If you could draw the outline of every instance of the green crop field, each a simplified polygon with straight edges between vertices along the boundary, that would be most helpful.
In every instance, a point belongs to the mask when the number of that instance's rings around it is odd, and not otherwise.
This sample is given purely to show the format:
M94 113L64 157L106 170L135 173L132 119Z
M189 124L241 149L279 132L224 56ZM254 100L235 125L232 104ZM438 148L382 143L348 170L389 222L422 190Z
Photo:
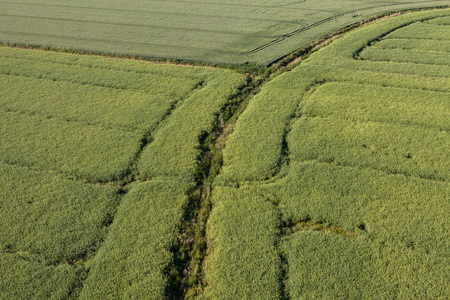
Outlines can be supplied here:
M312 41L341 28L377 14L414 8L442 6L450 5L449 0L408 0L388 1L374 0L370 1L356 0L339 1L327 0L290 0L238 1L234 0L222 1L184 1L170 0L94 1L80 0L75 2L66 0L16 1L0 0L0 42L67 48L86 51L144 56L155 58L165 58L195 60L217 63L238 64L249 62L265 65L274 61Z
M0 99L0 182L2 186L0 194L0 219L1 299L63 299L77 297L84 299L110 299L148 297L159 299L167 287L168 276L165 270L171 267L173 255L170 250L178 239L178 232L188 200L188 193L194 186L200 135L211 132L218 113L246 81L246 77L230 71L207 68L168 65L1 47L0 52L0 76L2 84Z
M213 299L373 299L445 299L450 293L448 283L450 264L448 213L450 209L450 135L450 84L449 9L408 14L380 21L355 30L313 54L296 68L271 80L252 99L238 121L224 149L224 171L215 181L214 204L208 233L213 251L206 261L208 285L206 295Z
M365 23L347 32L336 30L376 15L408 9L450 5L450 1L315 1L311 0L217 1L85 1L0 1L0 299L283 299L446 299L450 293L450 237L448 224L450 205L450 8L430 9L396 15ZM288 54L313 41L321 45L309 52ZM190 59L203 66L181 65ZM338 34L327 40L316 40L334 32ZM242 66L209 65L208 62ZM155 62L158 58L178 61Z

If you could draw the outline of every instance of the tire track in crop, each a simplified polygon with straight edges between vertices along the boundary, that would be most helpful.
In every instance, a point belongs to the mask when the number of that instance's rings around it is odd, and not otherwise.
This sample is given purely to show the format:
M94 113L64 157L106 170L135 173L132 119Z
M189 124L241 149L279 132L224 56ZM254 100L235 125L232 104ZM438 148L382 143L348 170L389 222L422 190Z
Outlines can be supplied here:
M8 113L14 113L22 115L32 116L36 116L41 117L41 118L50 120L54 119L70 123L80 124L104 129L105 130L112 130L130 133L134 133L140 130L136 129L131 129L126 127L118 126L106 126L102 124L98 123L92 123L84 121L72 119L62 118L58 116L50 115L45 115L41 113L37 113L33 111L27 111L12 109L7 107L3 107L3 112Z
M88 24L114 25L120 26L131 27L144 28L167 29L179 31L192 32L192 31L219 34L235 35L245 37L248 35L237 32L229 31L224 31L210 30L203 28L175 27L171 27L154 25L131 23L109 22L104 21L86 20L79 19L61 18L50 17L28 16L24 15L4 14L0 13L0 17L1 16L30 19L45 20L51 21L74 22ZM280 36L275 36L256 34L252 34L251 37L264 38L277 38Z
M142 136L139 142L139 148L133 156L126 170L123 171L121 177L114 181L110 181L92 180L76 176L69 173L59 172L61 171L57 169L50 170L60 175L64 176L65 178L90 184L111 185L118 187L122 191L125 187L125 186L135 181L140 174L136 174L137 170L137 163L145 147L153 141L153 137L156 133L163 125L165 121L182 103L186 99L194 92L203 89L206 85L208 83L201 79L197 84L189 93L184 96L177 99L172 103L158 123L155 124L153 128L145 132ZM16 113L31 116L38 116L44 119L54 119L63 121L69 123L81 124L98 128L102 128L106 130L113 130L133 133L137 130L125 130L119 127L107 127L100 124L89 124L91 123L75 120L69 120L55 116L50 116L32 112L26 112L19 110L14 110L7 108L3 108L4 113ZM18 163L2 162L4 164L23 167L32 170L29 166ZM133 176L124 182L119 183L129 176Z
M195 17L199 17L221 19L239 20L243 20L248 21L248 20L259 21L282 23L295 24L301 24L301 22L294 21L280 20L275 20L260 18L253 18L250 16L242 17L230 16L226 16L222 14L218 14L214 15L210 14L201 14L189 12L190 13L167 11L138 10L127 9L109 8L96 7L80 6L61 4L30 3L4 2L3 3L30 5L52 7L61 7L74 8L94 10L107 11L127 12L134 13L141 13L161 15L161 14L170 15L180 16ZM322 11L315 9L307 9L305 10L318 11Z
M150 178L142 178L138 171L137 163L145 148L153 141L152 134L155 134L160 128L166 119L181 105L182 101L195 91L203 89L208 84L204 81L200 81L190 93L184 99L179 99L174 103L173 103L164 116L158 123L152 133L150 131L144 134L141 140L139 150L134 155L134 156L130 162L127 171L126 169L117 188L120 195L120 199L116 205L115 214L110 216L105 224L104 222L105 228L109 228L113 223L116 215L119 210L124 198L127 194L129 190L129 186L133 183L139 181L139 182L153 180ZM81 285L73 287L73 290L78 289L79 291L83 290L87 278L88 278L90 269L89 268L81 282ZM92 255L91 260L96 258L99 251L108 237L109 231L103 238L98 247L96 252ZM81 181L88 184L99 184L99 183L86 182L81 179L77 178L76 181ZM107 185L111 185L111 182L105 182L100 184ZM77 264L76 260L73 264Z
M380 41L388 35L399 29L403 28L415 23L418 23L435 19L440 18L438 17L428 17L430 18L425 18L418 21L412 21L399 26L387 31L386 32L371 40L367 41L367 43L363 46L354 52L353 57L356 60L365 60L360 55L363 50L372 46Z
M201 1L194 1L190 0L186 1L172 0L166 1L168 0L156 0L154 1L168 3L166 2L175 3L191 3L195 4L220 6L243 7L267 8L277 8L300 4L305 2L308 0L303 0L293 1L288 3L282 4L280 4L276 6L272 5L242 4L242 2L226 3L215 2Z
M384 7L389 7L393 5L392 3L389 4L379 5L361 8L353 10L346 11L318 21L307 26L293 31L281 36L281 37L262 45L247 52L246 54L254 54L283 41L286 39L306 31L318 26L322 25L337 19L337 18L358 12L375 8ZM407 3L395 3L398 4L409 4Z
M130 180L127 184L129 184L136 181L138 176L141 176L138 171L138 167L137 164L145 148L154 140L153 136L163 127L165 122L172 113L182 104L183 100L188 98L193 92L198 91L206 87L207 83L203 80L198 82L196 86L184 97L180 98L173 102L164 115L160 120L154 127L154 129L145 133L144 134L141 139L139 149L134 155L133 159L131 160L128 168L125 172L123 177L132 176ZM148 180L146 177L146 181Z
M348 168L362 170L371 170L384 173L387 175L401 175L410 178L414 178L433 182L444 183L449 182L445 179L431 178L423 176L410 174L402 172L397 172L389 170L380 169L372 167L355 165L344 163L336 163L335 161L316 159L301 160L296 160L291 158L290 161L301 164L316 163L326 165L331 165L344 168Z
M45 61L38 59L17 57L5 56L0 56L0 62L3 60L28 61L32 61L36 63L45 63L46 66L51 65L58 65L78 68L85 71L94 70L103 70L111 73L125 75L131 74L142 75L148 75L149 78L159 78L161 74L149 72L139 72L122 70L118 68L95 67L82 65L80 65L75 60L73 64L54 61ZM57 77L53 77L49 74L43 76L41 75L36 76L24 74L20 72L14 72L9 70L7 71L0 71L0 75L6 75L39 79L46 79L54 81L72 83L74 84L94 86L119 90L134 91L139 91L146 92L146 88L127 87L111 84L103 84L91 83L87 81L79 81L79 79L67 80L63 80ZM199 77L197 76L180 76L171 74L170 76L163 74L165 78L170 79L183 80L187 82L192 81L198 81ZM162 92L152 91L152 94L159 94L166 95ZM2 66L0 63L0 69Z
M86 81L78 82L74 80L65 80L49 78L44 78L40 76L37 76L22 74L17 73L15 74L11 72L7 71L8 72L0 72L1 75L13 76L17 77L28 78L33 78L38 80L56 82L54 81L69 83L82 86L90 86L100 88L101 88L124 91L132 91L134 90L128 88L102 84L90 83ZM158 94L156 91L154 94ZM159 94L163 94L161 91ZM141 90L135 90L138 91L143 91Z
M247 54L252 54L257 53L269 47L279 43L286 39L296 35L314 28L332 21L340 17L361 11L369 9L387 6L392 6L392 4L385 4L387 5L382 5L367 7L362 8L343 12L318 21L311 24L305 27L300 28L283 35L279 38L262 45L254 49L247 52Z

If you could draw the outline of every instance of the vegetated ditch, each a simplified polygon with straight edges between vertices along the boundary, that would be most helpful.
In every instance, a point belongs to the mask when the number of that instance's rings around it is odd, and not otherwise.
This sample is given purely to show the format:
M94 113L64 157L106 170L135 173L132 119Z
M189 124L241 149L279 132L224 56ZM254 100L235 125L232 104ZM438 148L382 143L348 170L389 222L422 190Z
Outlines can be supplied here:
M189 194L189 203L182 221L178 243L171 250L174 256L172 265L167 271L170 281L165 293L168 299L194 299L202 295L207 284L204 274L204 260L207 255L208 248L206 232L206 228L210 213L213 208L211 196L212 190L212 184L222 168L223 160L222 150L224 149L226 141L233 130L234 124L240 115L246 108L250 98L258 92L261 85L274 77L292 69L305 58L322 47L327 45L334 39L340 36L345 32L374 20L372 18L344 28L322 39L317 40L305 46L277 61L267 68L256 69L251 65L235 71L246 74L248 78L247 84L235 95L228 102L217 117L213 130L209 133L205 133L199 138L200 146L200 154L198 158L197 179L196 186ZM289 235L302 230L312 230L330 232L347 237L355 237L356 233L332 225L313 223L309 220L303 220L296 222L292 222L284 226L284 235Z
M189 194L189 203L181 224L179 241L171 250L174 256L173 266L167 271L170 278L170 283L166 290L167 298L172 299L193 299L202 294L207 284L204 278L203 262L206 256L208 247L206 233L206 226L212 207L211 193L214 180L222 168L223 160L222 151L236 121L239 116L246 108L250 98L258 92L260 86L266 79L247 76L247 83L233 96L229 99L227 103L221 110L216 119L213 129L210 133L204 133L199 139L199 145L200 154L198 158L196 181L196 186Z
M344 33L358 27L375 21L415 10L409 10L400 12L383 14L348 26L329 35L304 46L272 63L265 68L258 67L254 64L245 64L240 66L202 63L183 60L158 59L125 55L109 55L105 53L19 44L0 43L0 46L4 46L49 51L104 56L125 59L141 60L160 63L177 64L229 69L248 75L247 84L237 93L228 102L217 117L213 130L208 134L204 134L199 138L200 146L200 154L198 159L197 178L196 186L189 194L189 203L186 209L180 229L180 237L178 243L170 250L174 255L174 261L172 267L167 271L171 281L166 291L168 299L193 299L202 294L207 284L204 277L203 263L208 249L206 233L206 226L212 207L212 184L222 168L223 158L222 151L238 117L246 108L250 98L258 92L261 84L282 73L291 70L312 53L339 37ZM144 149L153 139L150 133L146 133L142 139L140 147L128 169L119 180L115 180L108 182L93 182L89 180L77 179L83 182L116 186L121 197L127 194L129 184L137 180L137 176L134 164ZM309 230L328 232L351 238L356 237L356 233L336 226L318 223L314 223L309 220L290 221L284 227L284 235L288 236L298 231ZM70 294L75 296L79 293L88 274L88 270L83 268L85 262L91 257L86 252L77 257L55 263L55 265L66 263L76 267L81 267L79 272L84 272L76 286L72 287ZM114 215L106 217L103 225L108 228L113 221ZM358 228L365 231L365 225L361 224ZM202 88L202 82L194 88Z

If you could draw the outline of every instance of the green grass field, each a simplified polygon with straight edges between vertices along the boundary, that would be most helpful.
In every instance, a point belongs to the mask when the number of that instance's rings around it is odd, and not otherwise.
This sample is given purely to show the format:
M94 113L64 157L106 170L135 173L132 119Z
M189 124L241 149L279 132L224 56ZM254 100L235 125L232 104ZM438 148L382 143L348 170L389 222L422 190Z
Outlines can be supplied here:
M450 8L413 12L376 21L353 30L286 67L260 70L258 76L249 68L242 72L210 67L199 67L5 46L0 46L0 220L0 299L413 299L444 299L449 295L450 241L448 219L450 208L450 67ZM48 0L15 2L0 0L0 42L36 45L90 52L180 59L237 64L248 62L266 65L313 40L375 14L410 8L450 5L449 1L282 1L191 1L73 2Z
M450 5L450 1L446 0L372 1L351 0L338 2L330 0L272 1L247 1L243 3L239 1L163 1L159 0L147 1L135 0L126 2L116 1L73 1L63 0L23 1L19 2L2 0L0 4L0 42L67 48L86 51L144 56L155 58L169 58L231 64L241 64L249 62L265 65L278 59L310 42L341 28L378 14L414 8L442 6Z
M267 83L251 101L239 119L224 151L224 172L217 178L214 192L215 206L210 221L211 254L207 259L207 273L210 283L206 294L215 299L251 299L254 295L265 294L261 299L444 299L450 292L447 284L450 262L448 215L450 207L449 163L450 143L449 131L450 91L448 17L449 9L408 14L380 21L353 31L313 54L290 72L286 72ZM429 42L440 47L425 46Z

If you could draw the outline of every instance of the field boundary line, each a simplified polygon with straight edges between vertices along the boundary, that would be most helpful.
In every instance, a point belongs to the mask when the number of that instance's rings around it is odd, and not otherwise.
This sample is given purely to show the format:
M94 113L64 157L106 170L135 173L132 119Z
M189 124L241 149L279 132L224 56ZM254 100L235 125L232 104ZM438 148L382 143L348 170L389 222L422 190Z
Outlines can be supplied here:
M36 59L25 57L20 57L6 56L0 54L0 59L9 59L29 61L37 62L41 62L47 64L54 64L68 66L75 66L81 68L97 70L101 70L117 72L128 73L140 75L142 74L145 75L160 76L161 74L156 72L148 71L150 72L140 71L126 70L115 67L110 68L104 67L93 66L83 65L78 64L79 60L75 61L72 63L66 63L58 61L49 61ZM170 75L162 74L167 78L197 80L199 76L191 76L193 77L185 76L177 76L177 74ZM0 43L0 47L11 48L15 48L32 51L40 51L44 52L45 50L32 49L28 48L15 47L3 46ZM75 53L63 53L65 54L74 55L78 55L82 57L89 56ZM101 56L101 58L118 59L123 59L119 58L105 56ZM94 57L99 57L96 55L88 55ZM8 75L9 74L1 73L0 74Z
M337 167L348 168L363 170L371 170L384 173L387 175L406 176L404 177L413 178L429 181L443 183L448 183L448 180L442 179L442 180L434 178L428 178L417 175L415 175L399 172L395 172L387 170L370 167L365 166L365 167L356 165L346 164L337 163L333 161L332 162L324 161L317 159L312 159L300 161L301 160L292 159L291 157L291 161L294 162L301 164L315 163L327 165L332 165Z
M241 55L247 53L244 51L234 51L217 49L213 49L205 47L186 46L165 44L158 43L144 42L124 41L96 38L77 38L77 40L81 40L99 42L123 43L139 45L146 46L159 46L170 47L179 49L181 48L188 49L203 50L207 49L213 52L229 54ZM21 34L37 36L63 38L68 40L73 39L73 37L59 34L48 34L33 32L11 31L6 31L0 30L0 33L17 34ZM85 49L85 50L79 49L81 50L76 49L61 47L52 47L37 45L29 45L29 47L36 48L45 47L43 48L58 49L66 49L78 53L86 52L87 53L97 53L97 51ZM106 52L98 51L98 53L104 53L102 56L114 55L114 52ZM121 53L117 53L117 55L127 57L132 57L132 54ZM2 44L10 47L16 43L12 43L4 42L0 41ZM137 54L136 57L148 57L142 54ZM149 58L153 58L158 59L158 57L148 56ZM25 48L28 44L23 44ZM178 60L175 57L174 60Z
M29 112L21 110L13 109L6 107L2 107L3 111L1 112L8 113L14 113L22 115L32 116L36 116L41 118L43 119L52 120L52 119L69 123L81 124L83 125L95 127L100 128L106 130L114 130L123 132L128 133L138 133L143 130L136 129L134 130L128 129L125 127L120 126L116 127L108 127L103 125L99 123L91 123L79 120L70 119L62 118L58 116L55 116L45 115L41 113L37 112L33 112L31 111Z
M365 60L360 55L363 50L367 48L369 48L374 44L378 43L380 41L386 36L395 31L408 26L415 23L432 20L440 17L438 16L434 16L432 17L428 17L423 19L411 21L391 29L387 31L373 39L369 40L360 48L356 50L352 56L354 60ZM396 15L401 15L405 13L403 13L399 13ZM410 11L413 12L414 10Z
M142 90L137 90L117 87L98 84L89 83L85 82L76 82L67 80L63 80L57 79L59 80L54 80L50 78L46 78L38 77L30 75L18 74L13 74L8 72L6 73L0 73L0 75L10 76L26 78L32 78L38 80L48 81L55 82L62 82L83 86L90 86L98 88L102 88L115 90L126 91L139 91L146 92Z

